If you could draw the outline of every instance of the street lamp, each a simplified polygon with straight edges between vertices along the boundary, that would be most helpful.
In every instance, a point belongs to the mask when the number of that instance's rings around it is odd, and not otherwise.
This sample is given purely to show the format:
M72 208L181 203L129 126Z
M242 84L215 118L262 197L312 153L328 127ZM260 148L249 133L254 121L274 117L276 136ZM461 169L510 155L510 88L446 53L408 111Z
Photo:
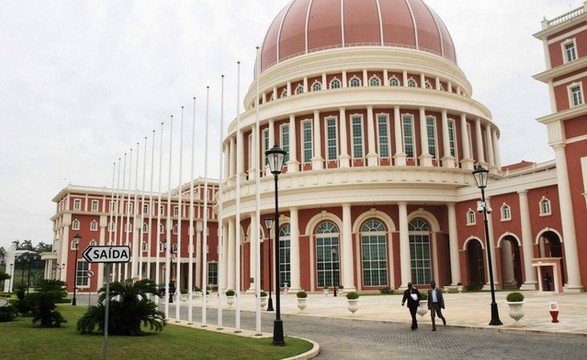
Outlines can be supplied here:
M267 311L274 311L272 298L271 294L272 288L272 263L271 230L273 227L274 219L271 217L266 217L265 219L265 223L266 227L268 230L268 240L269 252L268 250L269 258L269 295L268 302Z
M338 285L336 284L335 277L335 267L337 251L336 245L331 247L332 261L332 276L333 292L333 296L336 297L337 297L337 289Z
M79 245L81 240L81 237L78 232L73 238L73 239L72 243L75 248L75 259L74 280L72 306L76 306L76 298L77 280L78 258Z
M275 345L284 346L285 344L284 338L283 323L280 317L280 275L279 270L280 266L279 249L280 245L279 238L279 215L278 192L278 177L282 170L286 153L286 151L282 150L278 145L274 145L271 149L265 152L269 167L271 172L274 176L275 192L275 212L274 216L275 242L275 270L276 300L276 317L274 321L273 336L272 344Z
M491 299L491 320L489 325L503 325L499 317L498 307L495 298L495 291L493 273L491 249L487 216L491 211L488 207L485 198L485 190L488 180L489 171L481 166L480 164L477 164L474 171L472 172L477 186L481 191L481 203L478 210L483 213L485 235L486 241L488 264L490 281Z

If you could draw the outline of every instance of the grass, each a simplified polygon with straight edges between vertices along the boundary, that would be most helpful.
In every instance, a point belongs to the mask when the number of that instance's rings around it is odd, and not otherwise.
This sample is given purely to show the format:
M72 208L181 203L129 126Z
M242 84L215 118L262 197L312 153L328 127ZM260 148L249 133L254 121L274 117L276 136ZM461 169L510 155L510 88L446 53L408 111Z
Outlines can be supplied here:
M176 360L185 359L254 359L258 360L287 358L307 351L312 348L312 343L299 339L286 337L286 346L272 346L272 338L251 338L168 324L161 333L150 333L144 336L130 337L110 336L108 340L108 359L134 359L155 358L159 360L172 359ZM0 350L3 359L65 360L70 359L103 359L104 335L80 335L75 329L77 319L85 312L86 308L67 305L59 305L58 310L69 321L60 328L50 329L43 329L32 326L31 318L19 317L14 321L0 323Z

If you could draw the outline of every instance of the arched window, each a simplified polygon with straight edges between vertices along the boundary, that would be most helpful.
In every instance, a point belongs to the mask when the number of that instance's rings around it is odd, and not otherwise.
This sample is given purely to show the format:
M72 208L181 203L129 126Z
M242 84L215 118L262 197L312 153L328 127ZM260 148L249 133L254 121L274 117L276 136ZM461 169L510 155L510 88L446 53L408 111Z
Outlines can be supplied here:
M280 285L284 287L286 282L288 287L292 286L291 285L291 266L290 235L291 233L289 224L284 224L286 225L280 226L279 237L279 242L280 246L279 249L280 268L279 272L280 276Z
M317 81L315 81L312 85L312 91L320 91L322 90L322 86L321 82Z
M361 229L361 246L363 273L363 286L388 286L387 273L387 257L386 234L385 228L382 222L376 219L370 219L364 223Z
M303 85L300 84L296 87L295 94L302 94L304 93L304 89Z
M143 225L142 229L143 233L148 233L149 231L149 227L147 223L143 223Z
M95 220L93 220L90 224L90 230L93 231L97 231L98 229L98 222Z
M425 88L428 89L433 89L433 88L429 80L426 80L425 83Z
M165 229L163 224L160 224L159 227L159 234L163 234L165 233Z
M546 198L545 199L544 195L540 201L540 216L546 216L551 215L551 204L550 200Z
M474 210L470 209L467 212L467 225L475 225L476 223L476 215Z
M281 93L281 98L284 98L288 96L288 92L286 87Z
M510 206L505 203L503 204L502 205L500 210L501 216L501 221L506 221L511 220L511 210Z
M330 89L337 89L341 88L341 81L339 79L335 78L331 80L330 85Z
M353 76L349 81L349 86L352 87L358 87L362 85L361 79L356 76Z
M111 232L115 231L116 225L116 223L115 222L111 222L108 224L108 228L109 232Z
M412 282L415 284L427 284L432 280L431 267L430 229L429 231L429 226L423 219L415 219L408 224L409 232L409 240L411 260L411 268Z
M399 80L394 74L389 80L389 85L392 86L399 86L401 85Z
M178 234L178 226L176 223L174 226L173 224L173 228L172 230L173 234Z
M72 225L71 226L72 230L79 230L80 228L80 221L76 219L72 221Z
M408 79L407 86L410 87L417 87L417 83L413 78L409 78L411 79Z
M372 86L380 86L381 84L381 80L375 75L373 75L369 80L369 85Z
M317 272L316 276L318 281L316 286L325 288L340 285L339 278L339 236L340 236L338 227L332 221L324 221L316 228L316 243L317 265Z
M141 251L143 252L147 252L148 248L147 250L147 242L143 241L141 244Z
M96 246L97 244L96 240L92 240L89 242L89 246Z

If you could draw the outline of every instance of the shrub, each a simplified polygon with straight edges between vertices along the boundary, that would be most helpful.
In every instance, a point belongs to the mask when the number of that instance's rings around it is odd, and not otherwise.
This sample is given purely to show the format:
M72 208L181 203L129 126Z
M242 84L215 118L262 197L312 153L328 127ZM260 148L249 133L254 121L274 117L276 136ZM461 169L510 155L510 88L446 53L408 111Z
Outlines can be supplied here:
M9 305L3 306L0 307L0 322L5 322L12 321L17 317L18 313L17 308L10 304Z
M227 289L229 290L226 290L225 295L228 296L233 296L235 295L235 291L231 289Z
M303 299L307 298L308 294L305 291L301 290L303 291L299 291L296 293L296 297L302 299Z
M57 301L62 301L67 295L64 282L59 280L42 280L36 288L34 293L26 294L25 301L32 311L33 317L32 322L35 324L40 321L40 327L46 328L59 327L63 323L67 322L59 312L55 310Z
M267 297L267 292L266 292L262 290L260 292L260 297Z
M394 293L394 290L389 288L390 287L386 287L381 289L380 288L380 293L384 295L389 295Z
M183 288L183 289L180 290L180 293L184 295L188 294L188 289Z
M420 292L421 301L422 300L426 300L428 299L428 295L427 292Z
M522 293L518 292L512 292L508 294L506 298L506 301L511 302L523 302L524 300L524 296Z
M358 299L359 297L359 296L358 292L352 291L348 293L347 292L346 297L349 301L350 300Z

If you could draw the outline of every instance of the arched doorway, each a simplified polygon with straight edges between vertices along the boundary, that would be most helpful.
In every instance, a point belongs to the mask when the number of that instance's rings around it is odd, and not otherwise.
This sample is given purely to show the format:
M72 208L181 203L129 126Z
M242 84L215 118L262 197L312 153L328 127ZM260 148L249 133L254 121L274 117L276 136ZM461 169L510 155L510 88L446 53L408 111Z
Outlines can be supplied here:
M520 257L520 249L517 240L511 236L507 236L500 242L500 247L502 278L503 289L518 289L522 283Z
M481 242L475 239L468 242L466 249L467 254L468 276L469 281L466 285L470 288L479 289L485 285L484 254L481 244Z
M562 283L564 284L566 281L566 268L564 259L563 254L562 245L559 236L555 232L551 231L546 231L540 235L538 242L539 258L561 258L562 270L561 268ZM541 280L545 277L543 272L540 276Z

